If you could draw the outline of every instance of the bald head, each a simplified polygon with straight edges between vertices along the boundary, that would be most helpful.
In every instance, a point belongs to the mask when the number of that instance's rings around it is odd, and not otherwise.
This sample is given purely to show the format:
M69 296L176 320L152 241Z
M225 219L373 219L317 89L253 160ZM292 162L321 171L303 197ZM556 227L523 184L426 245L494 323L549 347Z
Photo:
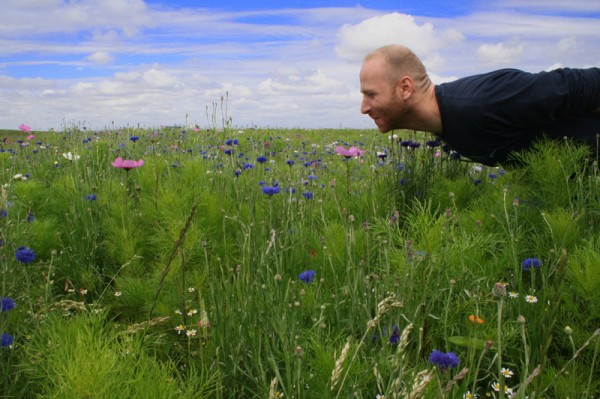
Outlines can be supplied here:
M406 47L398 45L388 45L377 49L365 56L364 63L376 60L383 61L387 67L387 72L389 80L395 82L406 76L410 76L415 83L416 89L424 89L431 83L427 74L425 67L421 61L411 50Z

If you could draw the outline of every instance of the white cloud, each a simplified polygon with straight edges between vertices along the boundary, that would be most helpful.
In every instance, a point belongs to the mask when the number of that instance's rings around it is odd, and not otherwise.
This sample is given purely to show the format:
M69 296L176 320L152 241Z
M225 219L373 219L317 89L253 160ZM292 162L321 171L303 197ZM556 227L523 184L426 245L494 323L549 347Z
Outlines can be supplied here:
M462 34L453 29L443 32L436 30L431 22L417 23L413 16L397 13L392 13L370 18L354 25L346 24L338 31L338 44L335 51L341 58L354 61L361 60L369 52L379 47L390 44L399 44L409 47L418 55L422 57L430 55L434 51L449 44L460 42L463 38Z
M497 43L493 44L482 44L477 50L477 54L484 62L497 65L508 65L515 64L519 59L523 53L525 48L523 43L508 44L502 43Z
M87 57L86 56L86 60L91 62L95 64L107 64L112 62L113 61L113 57L107 52L103 51L97 51Z

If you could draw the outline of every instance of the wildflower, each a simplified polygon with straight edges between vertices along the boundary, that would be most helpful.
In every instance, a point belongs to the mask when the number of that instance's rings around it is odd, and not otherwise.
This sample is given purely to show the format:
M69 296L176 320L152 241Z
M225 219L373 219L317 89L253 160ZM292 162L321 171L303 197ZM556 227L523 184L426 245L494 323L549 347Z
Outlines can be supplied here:
M284 393L279 391L276 391L273 396L274 399L279 399L284 397Z
M346 158L357 157L362 155L366 152L363 150L358 149L360 148L355 147L351 147L347 149L342 146L337 146L336 148L336 152L340 155Z
M538 298L536 296L532 295L526 295L525 297L525 301L528 303L536 303L538 302Z
M295 164L294 160L290 160L292 159L286 161L287 165L292 166Z
M1 345L2 347L6 347L12 344L13 342L13 337L10 335L6 333L3 333L0 340L1 341Z
M309 200L313 198L313 193L309 191L305 191L307 192L303 192L302 195L306 200Z
M193 287L189 287L188 290L189 293L193 293L197 290Z
M467 391L467 392L463 394L463 399L474 399L478 397L476 394L474 394L469 391Z
M316 275L316 272L313 270L308 270L301 272L298 277L299 279L305 283L311 283L314 279Z
M491 385L492 389L497 392L501 391L500 390L500 383L498 382L493 382ZM504 393L508 395L512 395L513 391L512 389L506 386L504 386Z
M114 294L115 297L120 297L122 294L122 292L120 291L115 291Z
M32 130L30 126L26 124L22 123L24 124L19 125L19 129L24 133L28 133Z
M376 154L377 157L381 159L385 159L387 157L387 153L385 152L379 152L379 150Z
M29 211L26 218L27 222L32 223L35 219L35 217L31 211Z
M189 311L188 309L187 315L191 317L192 315L193 317L193 315L198 313L198 310L196 309L190 309Z
M192 337L196 336L197 332L195 329L190 329L192 330L187 330L186 332L186 336L188 337Z
M398 344L400 338L400 334L399 327L397 326L393 326L392 333L389 339L389 343L392 345L394 345Z
M139 136L132 136L128 138L130 139L129 140L135 143L136 142L139 140Z
M255 160L260 163L264 163L268 161L267 157L263 156L260 156Z
M537 258L527 258L523 260L522 265L523 270L530 270L533 266L533 268L537 268L541 266L542 262Z
M89 194L85 196L84 199L88 201L95 201L97 198L96 194Z
M62 154L64 158L70 161L75 161L81 158L79 157L81 156L74 154L70 153L72 152L67 152Z
M13 299L8 297L4 297L6 298L2 298L0 302L0 311L3 312L5 312L14 309L15 305L15 303Z
M275 194L279 194L280 192L280 187L276 186L271 187L269 186L263 186L262 188L262 192L267 195L271 196Z
M497 282L494 287L492 293L494 297L501 298L505 297L507 294L506 286L505 284L501 282Z
M182 325L179 325L175 327L175 329L179 335L180 334L185 330L185 327Z
M19 262L24 263L29 263L33 262L36 258L36 255L34 251L29 248L22 246L18 247L15 253L16 258Z
M459 365L460 361L457 355L452 352L444 353L438 350L433 350L429 357L429 361L437 366L441 369L450 368L454 368Z
M501 370L501 374L503 375L505 379L509 379L510 378L514 375L513 371L507 368L502 368Z
M508 293L508 297L512 299L515 299L519 297L519 293L517 292L512 291Z
M480 318L479 317L474 315L470 315L469 318L470 322L474 324L476 323L479 324L483 324L484 322L484 320Z
M88 292L88 290L84 288L80 288L79 290L79 294L82 295L82 296L87 294Z
M378 394L377 394L375 398L376 399L386 399L385 396L386 395Z
M251 163L248 163L244 164L242 169L244 170L253 169L254 167L255 166Z
M130 169L141 167L144 163L144 161L140 159L141 160L136 161L132 160L124 160L120 157L119 157L115 159L115 160L112 164L112 166L123 169L127 171L132 170Z

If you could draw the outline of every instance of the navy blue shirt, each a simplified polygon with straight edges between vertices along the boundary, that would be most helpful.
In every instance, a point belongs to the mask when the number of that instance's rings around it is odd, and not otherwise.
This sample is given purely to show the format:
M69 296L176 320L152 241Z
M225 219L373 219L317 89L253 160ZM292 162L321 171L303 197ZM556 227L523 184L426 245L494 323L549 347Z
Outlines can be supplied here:
M600 132L600 113L591 112L600 108L600 68L578 69L563 68L549 72L529 73L513 69L505 69L461 79L435 86L435 91L441 115L442 131L440 135L451 148L474 161L489 165L505 162L511 152L527 148L536 140L545 136L554 139L570 137L577 141L587 143L595 150L597 145L597 136Z

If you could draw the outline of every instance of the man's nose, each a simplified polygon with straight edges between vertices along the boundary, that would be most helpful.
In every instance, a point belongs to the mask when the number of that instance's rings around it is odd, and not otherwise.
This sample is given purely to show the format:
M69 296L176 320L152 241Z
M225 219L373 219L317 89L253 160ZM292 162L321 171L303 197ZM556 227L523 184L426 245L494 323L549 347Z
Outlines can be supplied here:
M366 97L363 97L361 104L361 112L362 114L366 114L370 111L371 107Z

